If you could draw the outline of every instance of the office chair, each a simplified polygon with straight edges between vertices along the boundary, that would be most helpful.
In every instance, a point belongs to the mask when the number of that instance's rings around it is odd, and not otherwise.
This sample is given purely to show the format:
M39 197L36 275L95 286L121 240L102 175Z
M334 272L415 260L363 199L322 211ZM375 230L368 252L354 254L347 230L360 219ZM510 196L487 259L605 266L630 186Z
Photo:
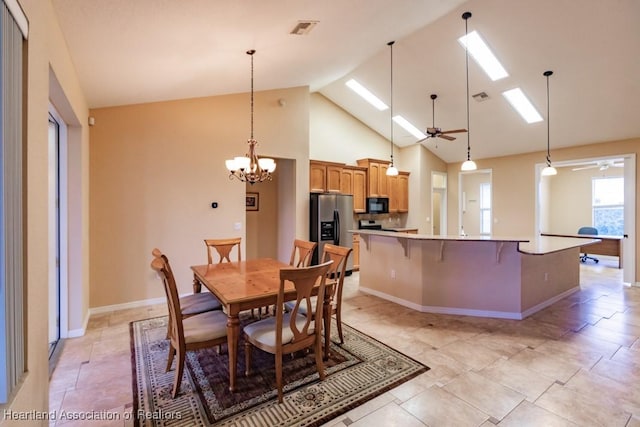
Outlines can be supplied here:
M599 234L597 229L593 227L586 226L584 227L579 228L578 233L578 234L585 235L595 235ZM596 263L598 263L599 259L590 256L589 257L587 253L583 253L585 254L580 255L580 260L583 264L584 263L589 259L590 259Z

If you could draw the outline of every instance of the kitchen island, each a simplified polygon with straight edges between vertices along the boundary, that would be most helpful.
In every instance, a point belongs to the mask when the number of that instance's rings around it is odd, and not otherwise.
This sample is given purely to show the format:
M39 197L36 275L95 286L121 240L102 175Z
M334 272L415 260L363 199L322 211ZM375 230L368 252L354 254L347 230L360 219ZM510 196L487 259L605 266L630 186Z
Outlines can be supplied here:
M578 239L542 236L530 239L524 238L477 236L437 236L373 230L357 230L360 237L360 289L365 292L423 312L515 319L522 319L579 290L579 255L581 245L597 243L598 239Z

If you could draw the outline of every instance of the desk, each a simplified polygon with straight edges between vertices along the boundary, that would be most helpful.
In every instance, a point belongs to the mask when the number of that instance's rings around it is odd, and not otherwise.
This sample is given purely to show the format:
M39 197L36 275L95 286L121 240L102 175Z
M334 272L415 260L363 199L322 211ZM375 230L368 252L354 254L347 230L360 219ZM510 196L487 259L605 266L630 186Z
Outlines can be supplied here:
M622 268L622 248L623 236L592 235L576 234L567 235L561 234L541 233L541 235L546 236L566 237L592 239L598 239L601 241L580 248L580 253L596 254L612 256L618 256L618 268Z
M237 370L237 349L240 330L239 313L242 311L276 304L280 283L279 273L281 268L291 268L289 265L272 259L264 258L239 262L192 266L191 268L194 274L194 285L201 283L217 297L224 307L228 317L227 326L227 335L229 358L229 388L232 393L235 389ZM330 307L329 302L330 292L325 292L324 308L325 356L328 355L330 340ZM297 298L293 284L286 282L285 287L285 300L291 300Z

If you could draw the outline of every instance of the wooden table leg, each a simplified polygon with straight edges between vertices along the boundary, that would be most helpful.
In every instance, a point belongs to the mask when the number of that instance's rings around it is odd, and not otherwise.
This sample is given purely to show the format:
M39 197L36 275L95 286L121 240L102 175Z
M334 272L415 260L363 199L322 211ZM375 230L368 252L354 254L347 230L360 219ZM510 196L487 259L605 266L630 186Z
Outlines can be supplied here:
M235 391L237 370L237 354L239 335L239 330L240 322L237 314L235 315L228 315L227 328L228 353L229 357L229 389L232 393Z
M330 355L330 340L331 318L331 301L330 297L329 292L326 292L323 304L323 310L324 332L324 336L325 340L324 347L324 359L327 360Z
M194 273L193 284L193 289L194 293L200 293L201 291L202 284L201 283L195 274Z

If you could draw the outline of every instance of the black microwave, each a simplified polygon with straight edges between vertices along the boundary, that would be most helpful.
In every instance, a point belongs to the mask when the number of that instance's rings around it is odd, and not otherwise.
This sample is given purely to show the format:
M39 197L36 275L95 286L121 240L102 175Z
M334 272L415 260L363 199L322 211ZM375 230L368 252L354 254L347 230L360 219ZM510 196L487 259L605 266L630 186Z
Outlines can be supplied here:
M382 214L389 213L389 199L385 197L370 197L366 199L367 213L374 214Z

